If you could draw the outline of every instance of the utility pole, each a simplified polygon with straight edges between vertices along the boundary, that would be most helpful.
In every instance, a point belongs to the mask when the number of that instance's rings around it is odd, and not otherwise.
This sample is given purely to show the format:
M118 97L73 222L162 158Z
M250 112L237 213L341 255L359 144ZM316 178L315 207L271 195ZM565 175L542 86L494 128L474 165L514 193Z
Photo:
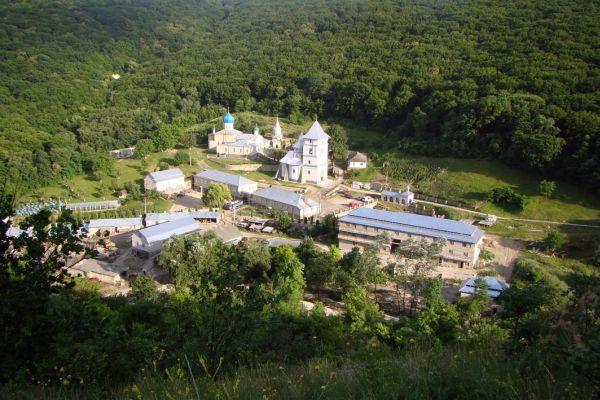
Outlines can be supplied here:
M192 144L193 146L192 138L193 134L194 133L190 132L190 138L189 145L190 143L189 152L189 165L191 168L192 164Z
M385 161L382 165L385 171L385 185L387 190L388 182L388 174L387 167L389 166L389 162L387 161Z

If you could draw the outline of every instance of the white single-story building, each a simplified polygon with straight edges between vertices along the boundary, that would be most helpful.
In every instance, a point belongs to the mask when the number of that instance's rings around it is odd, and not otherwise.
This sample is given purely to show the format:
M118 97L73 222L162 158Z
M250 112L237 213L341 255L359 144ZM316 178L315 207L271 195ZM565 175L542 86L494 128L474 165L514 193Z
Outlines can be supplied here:
M186 217L163 223L150 226L133 233L131 239L134 252L143 256L151 256L159 253L162 248L163 242L174 236L183 235L195 232L200 231L200 225L193 217Z
M113 157L118 159L127 158L133 157L134 153L135 147L126 147L128 148L117 149L109 151L109 154Z
M382 201L405 206L411 205L414 201L415 196L413 192L412 193L408 187L401 192L385 190L381 192L381 199Z
M185 176L179 168L175 168L167 170L159 171L149 173L144 180L144 186L146 190L150 190L168 194L172 194L185 191Z
M120 218L98 219L93 219L84 225L84 227L87 231L89 236L103 236L108 233L110 235L116 233L120 233L140 229L144 227L143 222L141 217L137 217L135 218Z
M365 154L355 151L354 152L350 152L349 156L347 160L347 168L348 170L357 169L363 169L367 168L368 164L368 158Z
M194 188L198 190L206 190L214 183L220 183L226 185L234 198L246 198L248 195L257 191L257 183L242 176L209 169L194 175L193 179Z
M189 212L184 211L180 212L151 213L144 214L144 226L148 227L154 225L186 218L192 218L199 222L208 223L218 223L221 219L221 215L219 212L205 211L191 211Z
M487 291L486 294L493 299L497 299L504 291L510 287L504 280L494 277L489 276L485 276L481 278L480 277L482 285L487 287ZM477 278L469 278L463 285L459 290L460 296L463 297L469 297L479 291L483 289L483 287L479 288L477 286Z
M67 269L67 272L72 276L78 276L90 279L95 279L101 282L119 286L125 282L123 276L126 269L125 267L112 264L102 261L94 259L84 259Z
M273 187L269 187L258 191L252 194L251 201L256 204L265 208L281 211L289 214L297 219L308 218L319 215L321 209L320 204L300 194L290 191Z

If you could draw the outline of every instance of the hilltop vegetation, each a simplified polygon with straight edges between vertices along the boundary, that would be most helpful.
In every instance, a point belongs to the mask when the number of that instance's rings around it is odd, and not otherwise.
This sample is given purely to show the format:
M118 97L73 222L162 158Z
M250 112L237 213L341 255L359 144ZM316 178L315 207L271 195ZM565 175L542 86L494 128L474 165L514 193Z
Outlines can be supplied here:
M595 312L599 308L598 286L600 279L597 268L579 262L529 254L518 261L512 286L500 298L501 309L496 313L484 293L448 304L441 295L442 280L420 274L395 274L394 269L382 268L377 247L342 254L333 246L325 252L307 237L296 250L284 245L273 249L258 242L226 245L212 233L172 238L166 244L157 262L171 273L174 291L159 294L151 279L142 276L133 282L130 295L102 297L89 281L73 281L61 270L69 253L83 248L74 234L78 227L67 212L52 226L46 210L24 221L29 233L18 238L6 236L7 221L0 217L0 316L2 343L0 347L0 395L4 398L263 398L387 398L392 395L418 399L479 398L538 399L559 398L590 399L598 394L600 368L597 343L600 327ZM344 313L327 317L324 305L317 301L312 312L305 312L300 302L305 291L326 287L344 303ZM369 291L384 279L396 279L398 299L387 319ZM427 255L415 250L412 258L428 270L437 267L436 244L420 243ZM41 242L46 243L46 252L39 252ZM418 244L406 242L408 251Z
M387 147L420 154L495 158L522 169L563 178L595 191L600 185L598 82L599 11L597 2L556 0L439 2L430 0L410 1L233 1L185 0L125 1L35 0L4 2L0 6L0 156L4 159L2 173L23 188L38 187L93 168L94 162L108 149L134 144L140 139L175 132L174 143L188 140L182 129L218 116L227 105L236 112L254 110L263 114L287 116L298 123L315 115L325 118L344 118L385 131ZM120 80L110 78L118 72Z

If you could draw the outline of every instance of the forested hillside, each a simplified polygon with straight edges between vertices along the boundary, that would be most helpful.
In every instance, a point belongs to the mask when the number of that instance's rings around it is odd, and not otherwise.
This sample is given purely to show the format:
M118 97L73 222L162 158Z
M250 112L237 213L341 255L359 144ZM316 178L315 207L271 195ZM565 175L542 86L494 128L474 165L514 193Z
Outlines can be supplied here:
M318 114L322 118L348 118L358 125L369 124L388 133L386 148L424 154L498 158L511 165L575 181L594 191L600 187L600 122L599 87L600 7L597 2L561 0L490 1L378 0L291 1L269 0L231 1L201 0L31 0L0 3L0 147L4 174L30 187L51 183L84 170L107 149L133 144L140 138L152 137L164 125L186 126L217 116L226 105L235 111L254 110L259 113L284 115L300 121Z

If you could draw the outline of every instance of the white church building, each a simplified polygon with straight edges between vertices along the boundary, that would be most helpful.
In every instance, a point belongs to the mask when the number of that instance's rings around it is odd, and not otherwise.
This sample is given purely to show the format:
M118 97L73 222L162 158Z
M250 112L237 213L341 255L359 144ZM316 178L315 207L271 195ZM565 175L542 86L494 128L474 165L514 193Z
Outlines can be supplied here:
M209 149L214 150L219 157L236 157L240 158L261 155L268 155L268 150L272 148L281 148L283 136L278 117L273 132L273 137L269 140L260 135L258 127L255 127L252 134L244 133L234 128L235 119L229 111L223 118L223 129L217 132L213 127L213 132L208 135L208 145Z
M327 182L328 166L328 143L329 137L316 120L306 134L300 135L298 140L281 160L276 177L279 179L304 183L322 184Z

